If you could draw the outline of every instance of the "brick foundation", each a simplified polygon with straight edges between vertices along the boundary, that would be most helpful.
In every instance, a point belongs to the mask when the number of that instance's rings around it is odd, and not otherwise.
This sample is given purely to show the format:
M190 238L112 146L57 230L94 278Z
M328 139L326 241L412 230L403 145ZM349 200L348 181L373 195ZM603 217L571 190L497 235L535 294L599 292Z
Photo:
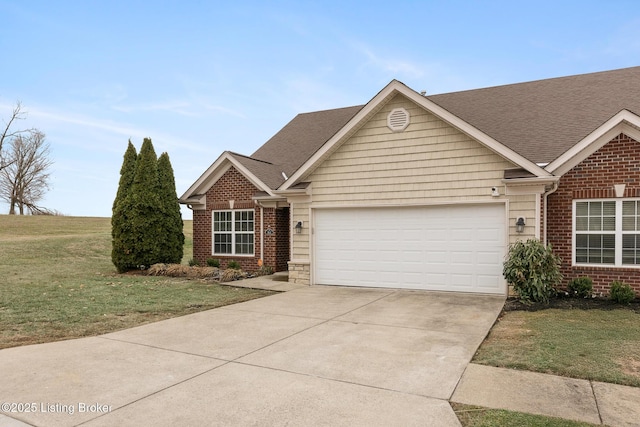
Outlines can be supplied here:
M632 268L572 266L572 208L574 199L602 199L615 197L614 184L626 184L624 197L640 197L640 144L624 134L620 134L560 178L558 191L548 196L547 219L547 241L552 245L554 250L562 259L563 286L576 277L588 276L593 280L594 294L608 296L611 282L617 280L627 283L635 290L636 294L640 294L640 269Z

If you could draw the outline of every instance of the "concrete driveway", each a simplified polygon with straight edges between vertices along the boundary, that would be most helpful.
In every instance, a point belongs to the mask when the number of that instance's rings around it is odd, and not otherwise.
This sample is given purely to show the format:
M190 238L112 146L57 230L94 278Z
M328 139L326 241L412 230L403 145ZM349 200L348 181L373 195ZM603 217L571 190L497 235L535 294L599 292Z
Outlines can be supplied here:
M470 359L490 329L504 302L504 297L382 289L347 288L314 286L101 336L62 342L0 350L0 404L0 425L75 426L135 426L264 425L460 426L448 402Z

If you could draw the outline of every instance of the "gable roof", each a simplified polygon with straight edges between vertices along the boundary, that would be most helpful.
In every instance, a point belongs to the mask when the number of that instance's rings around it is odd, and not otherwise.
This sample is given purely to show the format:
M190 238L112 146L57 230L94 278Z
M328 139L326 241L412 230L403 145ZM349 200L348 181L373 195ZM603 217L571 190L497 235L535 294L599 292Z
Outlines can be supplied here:
M429 99L528 159L536 163L549 163L553 161L622 110L625 109L640 116L640 66L624 69L549 79L453 93L428 96Z
M299 114L254 153L250 157L254 159L270 163L278 169L277 175L281 177L275 188L284 182L281 171L290 176L330 138L344 126L364 106L360 105L350 107Z
M231 164L248 178L259 189L268 193L276 189L294 172L311 156L334 134L341 129L363 106L350 107L299 114L255 152L250 157L229 151L224 152L198 179L180 198L181 203L186 203L190 201L196 196L202 196L220 176L220 168L227 168Z
M511 161L531 173L533 177L547 179L552 175L534 163L470 124L432 101L428 98L416 92L397 80L394 80L384 88L368 103L342 128L330 139L278 189L282 191L287 190L293 185L303 180L308 176L361 126L390 100L399 94L414 102L437 117L474 139L492 151Z
M276 190L294 189L302 180L390 99L397 94L401 94L520 167L531 177L546 180L554 173L561 173L588 151L604 143L608 135L621 129L632 131L634 135L640 134L640 66L623 69L443 94L423 96L397 80L393 80L365 105L299 114L255 152L250 156L225 151L190 188L181 198L182 203L200 196L212 186L222 170L234 166L261 190L270 195ZM544 170L541 165L550 164Z

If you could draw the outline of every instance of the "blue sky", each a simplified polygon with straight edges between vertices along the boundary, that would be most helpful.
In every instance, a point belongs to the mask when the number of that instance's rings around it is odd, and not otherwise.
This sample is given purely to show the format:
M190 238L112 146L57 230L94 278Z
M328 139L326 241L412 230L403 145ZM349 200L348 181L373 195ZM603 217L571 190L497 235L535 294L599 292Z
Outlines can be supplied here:
M151 137L158 155L165 150L171 157L179 197L225 149L249 155L299 113L366 103L391 80L396 78L416 90L435 94L640 65L640 2L611 0L595 1L351 1L141 1L132 0L68 1L0 0L0 55L0 119L6 119L17 99L29 113L21 127L36 127L47 135L53 160L51 188L41 205L72 216L110 216L123 156L130 138L139 150L144 137ZM191 213L185 207L182 218L191 219ZM6 213L9 207L0 202L0 213Z

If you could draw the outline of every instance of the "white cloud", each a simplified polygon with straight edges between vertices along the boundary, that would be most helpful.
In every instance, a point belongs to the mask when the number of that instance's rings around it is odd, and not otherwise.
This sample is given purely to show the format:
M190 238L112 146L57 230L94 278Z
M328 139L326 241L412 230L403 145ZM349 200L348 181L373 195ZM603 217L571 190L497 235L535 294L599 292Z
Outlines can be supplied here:
M391 55L385 55L374 52L372 48L361 42L351 42L351 48L364 57L366 61L362 66L365 68L373 68L387 75L391 75L395 78L401 78L405 77L414 79L421 78L425 75L425 67L421 64L401 58L395 57Z

